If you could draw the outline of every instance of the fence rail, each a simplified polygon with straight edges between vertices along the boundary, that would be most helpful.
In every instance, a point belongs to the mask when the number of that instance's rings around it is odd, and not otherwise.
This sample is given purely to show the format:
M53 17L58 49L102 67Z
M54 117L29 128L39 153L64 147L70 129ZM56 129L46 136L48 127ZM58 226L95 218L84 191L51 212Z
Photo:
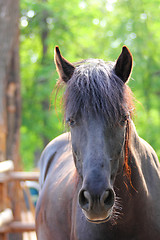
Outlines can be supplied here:
M21 199L17 200L18 197L23 198L23 191L26 190L24 186L26 186L24 184L20 184L21 182L30 181L38 181L39 177L39 172L30 172L14 171L14 166L13 161L10 160L6 160L8 161L0 162L0 239L5 240L9 239L8 238L8 233L13 233L17 232L21 233L26 232L30 232L35 231L35 229L34 214L35 214L33 205L31 207L32 202L29 195L29 191L26 191L29 204L30 205L30 209L28 210L24 203L25 201ZM15 209L13 210L11 206L15 204L11 203L17 201L21 202L22 201L23 202L21 207L17 206L21 212L19 214L19 218L22 218L17 220L17 215ZM14 196L15 199L9 197L8 192L8 186L14 183L15 183L16 189ZM25 239L27 239L26 236Z
M15 221L8 223L8 224L1 227L0 228L0 234L9 233L22 232L26 232L35 231L35 223L28 223L27 221L27 223L19 221Z
M16 171L12 172L8 172L7 174L3 172L4 173L0 173L0 183L4 183L8 181L38 181L39 177L39 173L37 172L25 172Z

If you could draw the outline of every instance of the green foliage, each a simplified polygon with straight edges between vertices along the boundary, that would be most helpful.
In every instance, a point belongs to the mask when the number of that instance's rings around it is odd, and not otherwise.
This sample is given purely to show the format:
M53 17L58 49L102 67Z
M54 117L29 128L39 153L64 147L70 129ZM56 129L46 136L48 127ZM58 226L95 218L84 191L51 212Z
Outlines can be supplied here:
M130 49L134 58L134 67L131 80L129 84L137 100L141 102L136 104L137 110L135 119L136 125L139 135L149 142L154 148L160 158L160 98L159 63L160 49L159 45L160 37L160 28L159 15L160 5L159 1L139 0L130 1L128 0L77 0L61 0L57 1L53 0L21 0L21 46L20 50L21 64L22 100L21 153L25 165L28 169L33 166L35 160L46 143L59 134L64 130L61 111L60 100L57 103L57 114L54 106L54 99L51 103L51 107L49 108L51 98L55 99L56 90L52 92L55 87L56 81L58 77L53 62L54 55L53 50L55 45L59 46L63 54L69 61L74 62L83 58L102 58L106 60L115 60L120 53L122 45L126 44Z

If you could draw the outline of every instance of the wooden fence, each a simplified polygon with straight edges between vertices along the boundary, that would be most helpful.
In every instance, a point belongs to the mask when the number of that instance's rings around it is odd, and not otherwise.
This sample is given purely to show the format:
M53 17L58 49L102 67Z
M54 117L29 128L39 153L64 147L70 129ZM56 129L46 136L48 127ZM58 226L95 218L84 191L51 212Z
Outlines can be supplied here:
M35 224L34 220L35 216L35 209L32 202L29 190L24 182L29 181L38 181L39 177L39 172L22 172L14 171L14 163L10 160L6 160L8 161L0 162L0 240L8 240L8 233L23 233L23 239L27 240L29 239L35 239L35 232L33 238L27 232L35 231ZM26 205L26 201L24 197L24 190L27 195L29 210Z

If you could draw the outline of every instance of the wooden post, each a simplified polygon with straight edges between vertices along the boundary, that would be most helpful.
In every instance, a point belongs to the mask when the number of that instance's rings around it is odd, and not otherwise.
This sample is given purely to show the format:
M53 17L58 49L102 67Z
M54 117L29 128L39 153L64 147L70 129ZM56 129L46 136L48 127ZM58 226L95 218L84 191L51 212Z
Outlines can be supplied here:
M13 0L15 1L8 0L0 1L0 64L0 161L4 161L6 159L12 159L16 170L19 170L20 162L19 145L20 111L21 100L20 97L20 89L19 66L19 0ZM17 207L14 202L17 197L16 194L16 188L14 185L10 185L10 189L13 194L10 199L13 199L14 213L17 212ZM0 191L3 191L3 197L7 198L6 197L6 187L3 186ZM5 201L1 202L0 200L0 208L1 210ZM20 221L20 215L19 218Z
M23 235L26 239L30 238L34 240L36 239L35 230L35 224L34 219L35 211L32 204L29 191L25 184L21 184L27 180L34 181L38 181L39 177L39 172L24 172L14 171L14 165L12 161L8 160L9 161L0 162L0 208L0 240L8 240L8 233L15 233L9 236L14 236L14 239L18 240L21 235L18 234L25 232ZM8 198L8 187L12 184L14 184L14 187L11 187L11 190L16 189L16 195L14 191L11 195L15 198ZM30 210L28 210L25 204L25 198L24 200L23 189L27 193L28 201L30 206ZM13 204L17 205L16 211L14 211L15 208ZM11 209L11 207L13 208L13 214Z
M18 148L19 144L19 137L20 115L20 91L19 68L19 0L9 1L11 0L7 0L3 1L0 1L0 48L0 162L8 158L13 159L16 169L18 166L19 156L19 152Z
M2 212L0 212L0 227L1 227L6 224L11 222L13 219L13 214L11 209L7 208Z

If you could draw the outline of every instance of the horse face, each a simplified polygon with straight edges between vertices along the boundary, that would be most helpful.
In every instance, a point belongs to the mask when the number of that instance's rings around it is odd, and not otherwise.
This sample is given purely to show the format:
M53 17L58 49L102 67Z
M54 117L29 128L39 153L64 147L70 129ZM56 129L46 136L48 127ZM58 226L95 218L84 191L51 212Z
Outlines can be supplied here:
M73 155L76 167L82 180L82 186L79 192L79 204L88 220L97 223L103 222L108 220L112 214L115 201L115 195L113 187L117 172L121 165L123 167L123 145L124 145L126 122L124 117L123 125L118 121L126 112L130 112L128 108L129 98L125 99L124 97L127 90L125 83L127 82L132 70L132 56L128 48L124 46L121 53L116 62L112 64L99 60L94 59L94 60L83 61L84 64L75 67L64 58L61 54L58 47L55 48L55 62L59 74L60 80L67 84L67 88L65 94L65 110L67 121L71 127L71 132Z
M76 119L70 118L71 134L73 155L76 167L78 172L82 179L82 186L79 192L79 204L83 211L87 219L91 222L99 223L107 221L112 215L114 203L115 203L115 195L113 187L114 181L116 177L117 172L123 165L123 148L124 144L126 123L124 122L116 126L112 127L105 124L100 117L93 115L83 118L78 118Z

